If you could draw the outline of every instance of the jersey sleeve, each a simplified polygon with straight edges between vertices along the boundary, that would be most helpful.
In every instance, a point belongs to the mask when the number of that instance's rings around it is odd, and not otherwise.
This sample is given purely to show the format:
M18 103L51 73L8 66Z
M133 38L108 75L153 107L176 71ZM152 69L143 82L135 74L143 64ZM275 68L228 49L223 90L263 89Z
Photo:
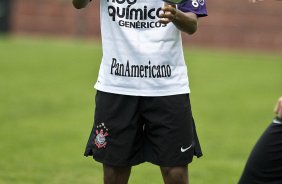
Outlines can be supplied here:
M199 17L204 17L208 15L207 12L206 5L206 1L204 0L189 0L183 3L178 5L178 9L184 12L190 12L194 13Z

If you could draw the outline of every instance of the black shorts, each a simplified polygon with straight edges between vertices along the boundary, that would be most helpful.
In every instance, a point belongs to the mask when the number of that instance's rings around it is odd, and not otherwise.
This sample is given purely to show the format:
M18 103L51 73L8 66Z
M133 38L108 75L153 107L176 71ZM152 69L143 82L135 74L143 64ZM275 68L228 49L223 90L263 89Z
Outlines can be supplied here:
M253 149L249 157L242 175L239 181L239 184L282 184L282 126L276 118L273 121L265 131L259 139Z
M96 108L95 112L94 125L90 135L84 155L93 157L96 161L113 166L133 166L147 161L160 166L165 166L169 167L186 165L192 161L194 155L198 157L202 156L201 150L192 116L189 94L176 95L160 97L148 97L130 96L107 93L98 91L96 95Z

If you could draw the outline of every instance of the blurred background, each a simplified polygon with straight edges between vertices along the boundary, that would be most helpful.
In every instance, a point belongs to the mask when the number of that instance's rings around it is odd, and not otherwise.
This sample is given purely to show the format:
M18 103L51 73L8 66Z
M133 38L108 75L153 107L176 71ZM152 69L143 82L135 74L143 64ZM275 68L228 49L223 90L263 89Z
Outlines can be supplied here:
M82 155L92 126L95 91L92 87L96 80L102 55L99 22L99 1L96 0L83 10L75 10L72 6L71 0L0 0L0 158L0 184L74 184L81 183L101 184L103 178L101 165ZM191 97L193 112L204 154L201 159L196 159L190 166L190 181L194 184L233 184L237 183L247 158L256 141L275 115L273 111L276 100L282 95L282 1L268 0L253 4L245 0L214 0L206 2L209 16L200 19L198 32L191 36L183 34L185 56L188 68L190 84L192 90ZM157 166L147 163L134 167L129 184L158 184L163 182Z

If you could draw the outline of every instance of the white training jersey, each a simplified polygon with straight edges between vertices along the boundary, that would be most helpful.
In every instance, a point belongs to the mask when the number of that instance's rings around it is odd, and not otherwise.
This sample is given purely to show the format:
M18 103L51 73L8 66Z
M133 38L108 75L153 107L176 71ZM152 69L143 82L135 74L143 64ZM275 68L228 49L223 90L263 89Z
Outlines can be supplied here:
M160 0L100 0L100 8L101 26L103 55L98 77L95 87L98 90L111 93L138 96L163 96L187 93L190 93L187 69L184 58L182 44L181 33L172 22L166 25L158 22L158 17L161 12L161 8L164 3Z

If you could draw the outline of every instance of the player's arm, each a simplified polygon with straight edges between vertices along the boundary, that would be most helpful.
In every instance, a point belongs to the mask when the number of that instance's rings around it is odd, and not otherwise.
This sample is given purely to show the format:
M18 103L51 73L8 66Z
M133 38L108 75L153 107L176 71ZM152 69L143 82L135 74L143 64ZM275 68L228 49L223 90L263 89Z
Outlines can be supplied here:
M171 22L180 30L189 34L192 34L196 32L197 31L198 23L198 19L197 15L191 12L182 12L182 11L177 9L175 5L165 5L162 10L165 12L162 14L160 14L160 18L162 18L158 21L164 24L167 24Z
M274 111L279 119L282 119L282 95L278 100L275 107Z
M175 24L178 29L189 34L192 34L196 32L198 27L198 19L197 15L191 12L187 12L185 13L179 10L177 10L175 18L172 22Z
M91 0L73 0L72 2L74 7L78 9L85 8Z

